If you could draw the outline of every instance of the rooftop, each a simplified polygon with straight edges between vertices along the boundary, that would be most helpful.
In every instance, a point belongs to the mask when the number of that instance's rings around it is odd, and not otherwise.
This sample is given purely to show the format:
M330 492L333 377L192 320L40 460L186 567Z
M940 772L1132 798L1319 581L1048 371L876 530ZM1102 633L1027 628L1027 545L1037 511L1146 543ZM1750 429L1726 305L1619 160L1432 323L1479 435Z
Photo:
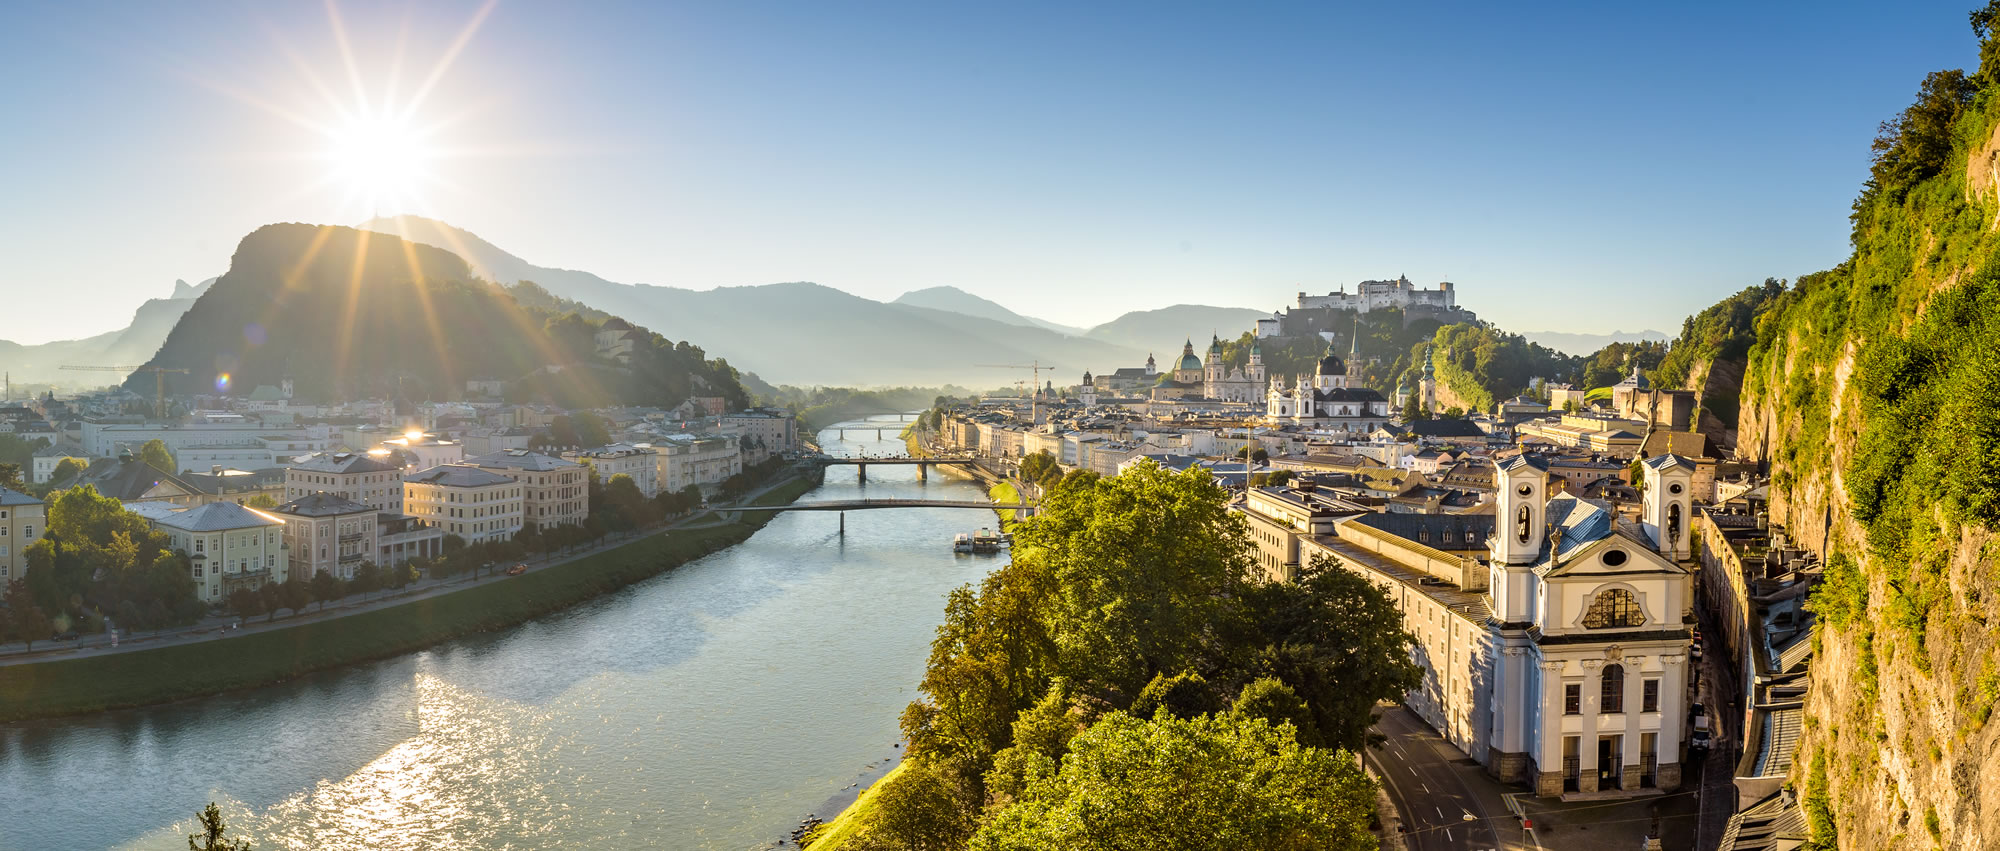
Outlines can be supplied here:
M447 487L483 487L514 482L511 478L473 466L458 464L447 464L430 468L408 476L405 481L410 483L431 484Z
M210 532L283 525L283 521L262 512L247 508L234 502L213 502L203 505L171 513L152 519L156 524L192 532Z

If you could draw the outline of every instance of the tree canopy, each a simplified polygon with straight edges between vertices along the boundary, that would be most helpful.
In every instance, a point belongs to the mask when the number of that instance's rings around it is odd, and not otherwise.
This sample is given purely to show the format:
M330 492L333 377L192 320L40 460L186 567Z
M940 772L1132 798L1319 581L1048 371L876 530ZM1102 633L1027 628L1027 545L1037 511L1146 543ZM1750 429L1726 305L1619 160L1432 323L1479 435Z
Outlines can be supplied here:
M1071 741L1058 773L1033 779L1019 800L1001 811L970 840L972 851L1083 851L1170 848L1180 851L1321 851L1363 851L1379 844L1368 828L1373 813L1375 786L1347 753L1298 746L1291 729L1245 713L1218 713L1182 720L1164 712L1148 721L1113 712Z

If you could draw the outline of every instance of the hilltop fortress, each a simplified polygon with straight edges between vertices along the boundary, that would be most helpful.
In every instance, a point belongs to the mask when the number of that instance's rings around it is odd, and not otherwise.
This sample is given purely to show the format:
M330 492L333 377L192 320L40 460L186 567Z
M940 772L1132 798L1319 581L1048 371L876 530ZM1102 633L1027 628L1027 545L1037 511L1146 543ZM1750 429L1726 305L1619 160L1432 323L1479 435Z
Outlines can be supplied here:
M1402 311L1404 324L1427 319L1445 324L1478 322L1476 315L1457 306L1455 287L1451 282L1440 282L1434 290L1415 286L1405 275L1392 280L1370 280L1361 282L1353 293L1346 292L1344 287L1325 295L1298 294L1296 307L1257 322L1256 337L1296 336L1323 330L1332 330L1329 321L1331 312L1341 310L1363 315L1376 310L1395 309Z

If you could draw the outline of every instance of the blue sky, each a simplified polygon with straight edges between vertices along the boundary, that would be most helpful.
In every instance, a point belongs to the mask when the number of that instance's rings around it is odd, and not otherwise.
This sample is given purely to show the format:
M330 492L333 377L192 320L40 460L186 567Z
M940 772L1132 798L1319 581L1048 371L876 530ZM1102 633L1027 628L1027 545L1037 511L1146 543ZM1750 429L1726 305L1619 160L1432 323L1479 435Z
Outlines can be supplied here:
M1087 326L1132 310L1189 302L1280 309L1298 293L1404 273L1420 283L1456 281L1462 303L1510 330L1677 330L1682 317L1749 283L1828 268L1847 255L1847 208L1863 177L1874 126L1907 104L1925 72L1976 61L1965 1L1886 4L1555 4L801 3L555 4L501 0L491 7L413 115L430 133L429 177L382 212L424 212L466 228L535 263L591 270L614 280L696 288L811 280L881 300L921 286L956 285L1032 315ZM272 221L359 223L373 207L328 173L326 133L356 90L406 103L483 5L459 2L338 4L356 70L349 74L324 5L238 3L35 4L12 9L0 34L0 196L0 339L34 342L122 328L140 300L224 271L236 241Z

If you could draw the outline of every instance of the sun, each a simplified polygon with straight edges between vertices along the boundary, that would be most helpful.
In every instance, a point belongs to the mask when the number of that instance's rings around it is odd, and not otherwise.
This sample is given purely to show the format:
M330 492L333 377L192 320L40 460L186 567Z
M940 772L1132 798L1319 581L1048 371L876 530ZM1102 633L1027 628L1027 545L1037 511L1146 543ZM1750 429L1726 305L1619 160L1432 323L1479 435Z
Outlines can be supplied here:
M407 119L393 115L363 115L352 115L329 133L327 156L333 168L333 177L352 195L373 207L403 202L414 197L429 177L429 164L436 155L423 132Z

